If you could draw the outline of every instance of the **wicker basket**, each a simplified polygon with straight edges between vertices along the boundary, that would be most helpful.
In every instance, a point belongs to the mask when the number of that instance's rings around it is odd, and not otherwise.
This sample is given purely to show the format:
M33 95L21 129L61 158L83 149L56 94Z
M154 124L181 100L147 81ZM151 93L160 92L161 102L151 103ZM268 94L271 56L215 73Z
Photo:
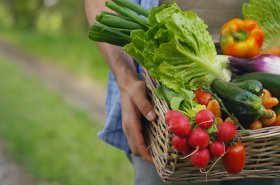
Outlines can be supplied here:
M207 180L205 174L200 172L199 170L191 165L189 158L183 159L182 155L174 150L171 145L172 134L170 132L166 132L166 126L164 118L165 112L169 109L166 102L157 98L153 90L158 86L158 82L150 77L149 73L144 68L143 72L143 76L147 84L152 101L153 102L158 119L150 124L147 125L147 140L151 146L150 148L157 171L161 178L166 182L197 182L214 181L229 180L247 178L280 178L280 126L270 127L255 130L248 136L239 137L246 148L246 162L244 170L241 173L233 175L226 172L220 162L216 163L207 175ZM212 166L213 161L208 166L206 170Z

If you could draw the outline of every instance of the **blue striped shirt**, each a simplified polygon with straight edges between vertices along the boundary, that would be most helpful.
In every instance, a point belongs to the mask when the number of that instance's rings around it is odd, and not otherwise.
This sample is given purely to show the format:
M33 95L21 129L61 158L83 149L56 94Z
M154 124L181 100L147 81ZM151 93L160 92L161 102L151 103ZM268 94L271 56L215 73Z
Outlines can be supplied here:
M125 151L126 152L130 152L130 149L126 138L123 132L122 127L121 107L120 102L120 93L114 76L112 72L110 72L107 86L106 107L106 120L104 129L98 133L99 138L106 142L107 143ZM144 7L148 9L150 9L150 8L158 5L158 0L131 0L134 2L140 4ZM141 75L141 66L139 66L135 61L135 64L140 78Z

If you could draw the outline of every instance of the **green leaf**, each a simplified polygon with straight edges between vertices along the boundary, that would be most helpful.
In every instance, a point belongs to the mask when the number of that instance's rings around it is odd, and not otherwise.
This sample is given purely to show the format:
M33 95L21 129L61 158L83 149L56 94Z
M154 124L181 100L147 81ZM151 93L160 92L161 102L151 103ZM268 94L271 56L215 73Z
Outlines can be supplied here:
M192 124L195 124L195 116L197 112L203 109L205 109L207 108L203 105L198 104L197 102L193 100L195 96L193 91L184 90L184 91L183 95L180 95L172 90L162 85L159 86L159 87L155 89L155 93L159 99L164 99L170 107L171 109L180 111L181 112L187 116Z
M173 97L170 102L170 105L171 109L176 110L180 110L180 107L182 103L184 100L184 98L182 97L177 96L179 97Z
M161 85L155 89L155 94L156 94L158 98L163 99L170 105L170 103L173 97L175 97L180 96L175 92L162 85Z
M243 4L243 14L244 18L248 19L252 19L257 21L264 32L265 34L264 42L262 48L263 49L267 49L278 46L280 45L280 1L278 0L249 0L249 2Z
M181 89L193 90L204 84L210 84L214 78L219 78L227 81L231 78L229 72L225 67L221 65L220 61L216 59L217 54L211 36L207 31L207 26L193 11L182 12L179 8L176 3L170 5L166 5L152 9L149 16L149 21L154 25L145 32L133 31L131 36L132 42L123 48L127 52L147 69L148 69L152 77L156 78L163 84L178 93L182 94Z

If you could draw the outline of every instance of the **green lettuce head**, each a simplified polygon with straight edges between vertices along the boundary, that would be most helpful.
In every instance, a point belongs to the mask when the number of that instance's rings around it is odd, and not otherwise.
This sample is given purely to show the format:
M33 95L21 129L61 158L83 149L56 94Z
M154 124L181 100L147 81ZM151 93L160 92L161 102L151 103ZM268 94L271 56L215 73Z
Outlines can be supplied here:
M149 71L152 77L158 79L161 83L177 92L181 93L185 90L193 90L206 84L210 84L216 78L222 79L226 81L230 81L230 72L222 64L220 60L223 57L217 57L216 49L211 36L207 30L207 26L202 19L197 16L195 12L191 11L182 12L176 3L169 5L164 5L152 9L149 15L149 20L152 26L147 31L141 30L134 30L131 35L132 42L126 45L123 49L129 54Z

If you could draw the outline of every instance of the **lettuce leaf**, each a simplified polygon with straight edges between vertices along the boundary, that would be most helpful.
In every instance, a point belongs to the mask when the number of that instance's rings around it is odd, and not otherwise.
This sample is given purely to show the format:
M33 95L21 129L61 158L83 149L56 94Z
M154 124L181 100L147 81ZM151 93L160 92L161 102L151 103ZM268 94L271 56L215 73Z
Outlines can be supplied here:
M243 14L244 18L248 19L252 19L257 21L264 32L265 33L265 37L262 49L268 49L273 47L280 46L280 1L278 0L249 0L249 2L243 4Z
M192 125L196 124L195 123L195 117L197 112L201 110L206 109L206 107L205 105L201 105L196 101L194 101L195 93L192 91L185 90L184 93L185 91L184 95L180 95L172 90L166 87L166 86L161 85L155 89L155 91L156 95L161 99L164 99L170 107L171 109L179 111L188 117Z
M202 19L197 16L195 12L191 11L182 12L175 2L174 4L165 5L158 7L152 9L149 14L149 21L153 26L146 31L140 30L136 30L131 33L131 38L132 42L128 44L123 49L141 64L150 72L151 76L157 79L164 85L178 93L184 93L183 90L193 90L200 86L211 83L216 77L227 81L231 80L229 70L225 69L217 58L216 50L210 34L207 31L207 26Z

